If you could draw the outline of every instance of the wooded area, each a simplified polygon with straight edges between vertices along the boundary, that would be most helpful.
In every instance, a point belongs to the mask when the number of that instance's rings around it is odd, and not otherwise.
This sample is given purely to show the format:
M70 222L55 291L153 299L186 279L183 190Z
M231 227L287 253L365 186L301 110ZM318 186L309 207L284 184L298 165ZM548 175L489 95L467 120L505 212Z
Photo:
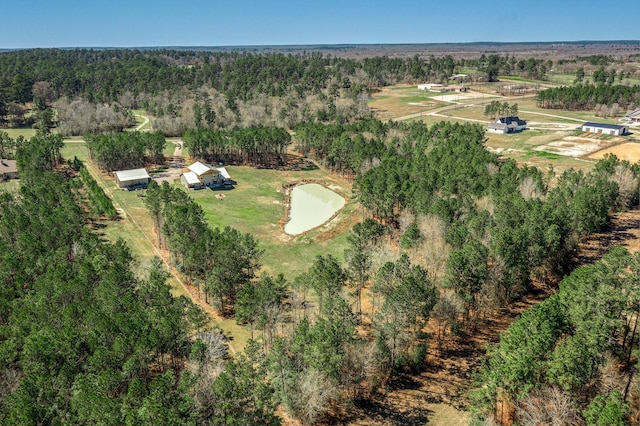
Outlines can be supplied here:
M571 259L583 237L606 228L610 214L639 204L640 167L609 155L587 172L570 169L556 176L554 171L519 165L486 149L484 126L449 122L397 121L382 122L373 118L365 100L371 89L398 82L443 81L467 66L479 70L478 79L489 82L504 74L544 79L554 62L493 54L470 60L450 57L347 59L312 52L297 55L159 50L33 50L0 53L0 120L17 126L36 124L37 136L27 139L0 132L0 155L18 160L20 190L0 195L0 424L280 424L285 415L307 424L344 420L353 408L425 368L428 353L475 334L485 319L532 292L534 282L552 285L571 272ZM278 169L293 151L351 184L361 217L347 232L345 252L318 254L297 277L263 273L261 258L265 252L256 236L208 222L205 211L181 185L150 183L142 197L154 225L157 247L170 253L166 260L222 318L232 318L252 333L243 353L230 353L227 339L188 298L171 296L162 259L155 258L136 275L136 262L125 242L107 243L99 229L119 217L112 202L79 159L62 159L63 134L84 134L91 162L102 172L164 163L165 135L181 135L190 156L210 162ZM525 313L489 352L472 395L476 420L542 424L558 417L569 423L623 424L640 411L638 396L638 256L615 248L601 262L581 268L562 280L558 293ZM580 109L611 103L638 104L638 86L612 85L610 71L600 84L542 90L537 99L544 107ZM126 130L137 107L155 114L155 133ZM487 104L486 115L517 113L517 104L495 101ZM611 57L581 58L596 68L614 64Z

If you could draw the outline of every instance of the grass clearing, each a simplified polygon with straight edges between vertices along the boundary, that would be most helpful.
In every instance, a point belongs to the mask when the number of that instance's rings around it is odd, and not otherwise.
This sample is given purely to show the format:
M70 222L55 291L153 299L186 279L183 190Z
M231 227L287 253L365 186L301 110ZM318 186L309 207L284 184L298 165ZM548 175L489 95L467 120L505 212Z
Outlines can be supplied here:
M303 179L312 179L324 181L329 187L337 189L348 197L352 194L349 186L321 169L306 171L283 171L260 169L242 166L226 166L227 170L238 184L233 190L215 190L205 189L189 192L190 196L201 206L210 225L220 227L231 226L242 232L249 233L256 237L260 243L260 248L265 250L262 260L266 271L273 274L283 273L287 279L291 279L308 269L309 264L319 254L332 254L341 259L343 252L347 245L345 232L334 233L333 230L346 224L358 209L356 203L349 203L328 227L322 226L297 237L288 236L283 232L284 204L282 185ZM225 194L223 199L215 198L216 193Z
M31 128L0 128L0 131L5 132L13 139L17 139L19 136L23 136L24 138L28 139L36 135L36 130Z
M431 110L449 104L438 100L437 97L442 93L418 90L416 85L411 85L403 84L401 85L386 87L375 93L373 93L368 105L374 111L377 118L383 121L390 119Z

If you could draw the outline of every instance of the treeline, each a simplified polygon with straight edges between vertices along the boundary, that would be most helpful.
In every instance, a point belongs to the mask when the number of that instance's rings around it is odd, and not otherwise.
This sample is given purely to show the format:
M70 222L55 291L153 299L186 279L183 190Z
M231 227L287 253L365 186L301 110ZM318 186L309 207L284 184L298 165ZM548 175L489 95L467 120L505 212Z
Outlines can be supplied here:
M592 110L601 105L605 105L609 106L616 104L624 110L634 108L640 105L640 86L636 85L632 86L603 84L597 85L588 85L565 86L546 89L538 93L537 98L537 105L542 108L576 110Z
M498 75L517 76L545 81L547 72L553 67L553 61L535 58L519 59L515 56L511 56L507 55L503 56L494 54L487 56L483 54L477 59L473 59L464 61L466 65L480 70L484 72L486 81L497 81Z
M79 171L80 182L79 182L82 187L86 187L86 197L88 201L88 206L89 216L93 219L98 219L105 216L108 219L114 219L118 217L118 214L111 199L106 195L104 191L90 174L86 167L81 164L76 164Z
M86 50L32 49L1 53L0 58L0 80L5 102L26 103L33 100L32 85L37 82L46 81L52 85L54 99L82 97L93 103L109 103L117 101L120 95L129 92L135 96L145 93L156 93L181 87L194 90L206 85L223 93L231 100L246 100L260 93L270 96L284 96L294 89L302 94L317 93L334 83L341 87L360 93L363 86L377 87L408 79L416 81L433 78L447 77L453 74L456 68L465 65L449 56L423 58L399 58L379 57L360 60L332 57L313 52L295 55L278 53L258 54L247 52L206 52L166 50L144 51L131 49Z
M161 187L152 181L147 189L144 202L153 217L159 245L168 248L171 252L173 261L181 271L203 291L207 300L222 313L233 309L237 294L242 285L254 279L260 267L259 259L262 252L258 247L257 242L250 234L243 234L230 227L221 230L217 228L211 229L206 222L202 208L196 203L182 189L171 187L166 181Z
M299 152L314 159L332 171L353 176L376 163L387 151L387 147L397 135L420 133L427 128L424 124L416 122L412 123L392 122L384 123L374 119L368 119L349 124L342 124L329 125L321 123L302 123L295 127L295 149Z
M57 128L59 133L64 136L79 135L115 131L120 132L136 123L132 112L116 104L111 105L103 104L94 104L82 99L77 99L70 101L64 97L54 104L57 115Z
M109 171L138 168L144 167L146 163L162 164L164 160L163 150L166 142L164 136L159 132L152 133L136 132L110 132L103 134L86 134L85 137L91 160L100 168L105 171Z
M637 289L640 259L637 253L632 255L623 248L614 248L597 263L579 268L561 282L559 292L525 312L501 337L499 344L488 349L488 361L478 377L478 388L473 394L478 416L504 423L512 419L519 424L553 424L623 425L636 423L630 418L632 409L639 409L635 395L638 385L637 371L638 317L640 298Z
M211 162L216 162L220 161L233 164L253 164L265 167L276 167L285 164L287 148L291 143L291 136L284 128L243 128L230 131L201 129L190 129L186 131L183 138L185 146L193 157L204 159Z

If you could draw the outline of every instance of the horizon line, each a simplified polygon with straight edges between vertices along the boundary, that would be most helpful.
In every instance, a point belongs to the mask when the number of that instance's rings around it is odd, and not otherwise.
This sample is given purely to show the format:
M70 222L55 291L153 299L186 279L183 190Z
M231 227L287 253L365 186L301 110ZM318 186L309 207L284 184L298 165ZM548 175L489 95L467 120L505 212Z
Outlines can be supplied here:
M457 42L408 42L386 43L321 43L295 44L257 44L235 45L155 45L136 46L132 45L128 46L64 46L42 47L35 46L31 47L0 47L0 50L6 51L39 49L152 49L236 49L259 48L299 48L312 47L316 48L327 47L356 47L379 46L431 46L438 45L442 46L451 45L492 45L547 44L591 44L614 43L629 44L636 43L640 44L640 39L636 40L628 39L621 39L619 40L569 40L547 41L510 41L506 42L502 41L479 41Z

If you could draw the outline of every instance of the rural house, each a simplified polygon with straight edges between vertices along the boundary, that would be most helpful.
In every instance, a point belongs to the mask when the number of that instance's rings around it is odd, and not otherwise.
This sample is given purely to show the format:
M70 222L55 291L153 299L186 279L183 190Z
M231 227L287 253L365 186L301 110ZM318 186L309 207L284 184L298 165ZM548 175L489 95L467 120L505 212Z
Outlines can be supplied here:
M201 162L197 162L187 167L189 169L181 175L181 182L185 187L190 188L197 189L205 187L219 186L231 183L231 178L225 167L216 168Z
M526 121L521 119L517 116L506 116L502 117L498 117L492 122L488 126L488 131L497 133L501 133L505 134L518 132L522 131L526 129Z
M0 162L0 181L8 180L13 178L14 179L18 177L18 171L17 167L16 160L1 159Z
M597 133L607 135L621 136L629 132L629 125L620 125L600 123L590 122L585 122L581 128L583 132Z
M118 171L114 172L115 181L119 188L131 190L141 188L146 188L148 184L151 180L151 178L144 167L139 169L126 170Z
M636 109L628 112L625 116L625 118L627 122L636 123L640 123L640 108Z

